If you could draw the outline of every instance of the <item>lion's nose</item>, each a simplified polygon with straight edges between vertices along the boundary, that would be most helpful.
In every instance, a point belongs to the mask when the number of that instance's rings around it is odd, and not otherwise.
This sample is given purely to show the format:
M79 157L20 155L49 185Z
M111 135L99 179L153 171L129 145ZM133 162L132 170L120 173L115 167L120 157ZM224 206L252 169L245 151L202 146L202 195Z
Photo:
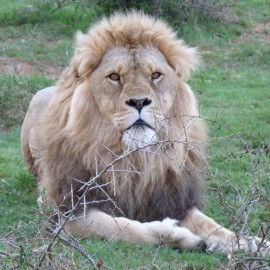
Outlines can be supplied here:
M152 100L151 100L147 98L142 98L144 99L128 99L130 100L126 101L126 104L132 107L135 107L139 112L140 113L143 107L148 105L152 103Z

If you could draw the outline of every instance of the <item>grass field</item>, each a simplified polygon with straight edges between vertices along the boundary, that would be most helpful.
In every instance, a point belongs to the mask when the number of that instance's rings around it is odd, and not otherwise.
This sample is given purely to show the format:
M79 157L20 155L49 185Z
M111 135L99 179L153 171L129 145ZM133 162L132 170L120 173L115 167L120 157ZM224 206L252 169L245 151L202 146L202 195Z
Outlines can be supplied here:
M202 23L194 21L174 26L188 43L199 48L203 61L202 67L192 78L190 83L198 98L201 112L209 127L210 142L209 149L209 175L207 185L208 189L205 212L220 223L238 232L262 236L264 232L270 237L270 203L270 31L270 0L227 1L231 21L219 22L208 20ZM85 30L97 16L93 9L81 10L72 5L56 10L44 3L54 1L23 0L17 1L0 0L0 235L0 269L38 269L92 269L81 254L59 240L55 242L52 248L53 264L48 265L47 259L42 262L42 254L32 250L50 243L50 238L44 229L46 222L39 214L36 198L37 197L35 180L28 172L23 162L20 150L20 126L31 97L39 89L54 84L61 71L67 64L72 54L73 37L77 29ZM236 254L230 262L221 254L209 254L174 251L167 247L141 246L115 242L109 242L99 239L78 241L98 263L100 269L198 269L270 269L270 259L252 265L248 268L247 254Z

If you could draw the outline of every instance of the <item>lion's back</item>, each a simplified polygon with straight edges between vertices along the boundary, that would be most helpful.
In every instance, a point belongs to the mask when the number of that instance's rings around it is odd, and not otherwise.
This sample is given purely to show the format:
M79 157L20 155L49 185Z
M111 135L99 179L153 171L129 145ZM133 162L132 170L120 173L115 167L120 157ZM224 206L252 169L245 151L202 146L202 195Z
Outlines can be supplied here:
M35 149L35 145L34 141L35 135L37 129L41 128L39 125L41 121L43 113L45 112L56 88L57 87L48 87L38 91L34 96L31 101L22 126L21 133L21 145L23 156L31 172L37 177L37 172L35 166L35 155L37 154L34 152L39 150Z

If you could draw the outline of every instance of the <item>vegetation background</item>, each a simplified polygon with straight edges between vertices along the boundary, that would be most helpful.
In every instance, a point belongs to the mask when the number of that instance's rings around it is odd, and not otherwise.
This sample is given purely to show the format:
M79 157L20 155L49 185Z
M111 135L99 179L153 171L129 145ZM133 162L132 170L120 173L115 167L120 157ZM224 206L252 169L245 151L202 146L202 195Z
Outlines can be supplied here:
M201 114L205 117L209 127L209 175L207 183L206 213L222 224L236 232L270 238L270 43L270 0L169 0L149 1L123 0L119 1L77 0L22 0L18 1L0 0L0 269L157 269L270 269L270 257L259 258L257 254L235 254L229 258L221 254L210 254L172 250L168 247L147 245L143 246L107 241L100 239L76 240L66 236L61 236L49 230L48 217L39 213L36 201L36 183L25 167L20 151L20 127L31 98L37 90L54 84L72 55L74 34L78 29L85 31L97 19L104 14L111 14L115 9L136 8L166 19L187 43L200 49L203 61L201 69L193 77L190 82L199 100Z

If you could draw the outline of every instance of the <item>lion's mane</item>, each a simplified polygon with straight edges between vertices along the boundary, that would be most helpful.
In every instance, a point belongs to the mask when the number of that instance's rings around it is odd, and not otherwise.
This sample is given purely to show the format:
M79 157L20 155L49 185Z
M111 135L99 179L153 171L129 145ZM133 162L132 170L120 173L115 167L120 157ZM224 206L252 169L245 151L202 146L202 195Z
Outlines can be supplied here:
M196 101L189 87L185 82L196 65L197 58L195 49L186 46L164 22L147 16L138 12L134 12L128 15L121 13L117 14L94 25L86 34L78 33L74 54L69 65L61 76L49 105L49 109L43 114L36 132L38 136L33 136L31 145L36 151L35 157L25 157L30 163L30 168L38 177L39 183L46 188L50 200L57 203L65 211L70 209L87 187L88 191L86 196L87 206L94 207L115 215L124 215L129 218L141 221L161 220L166 217L181 219L185 217L187 210L194 206L203 208L204 184L204 143L206 138L203 123L198 115ZM86 82L102 59L103 55L107 50L116 46L123 46L131 48L139 45L155 47L164 55L169 64L173 68L180 78L179 89L170 113L169 134L176 139L181 127L185 136L177 142L164 137L164 141L150 147L136 151L123 158L118 158L125 153L121 141L121 133L110 123L103 121L99 111L99 104L94 100ZM76 100L75 109L71 110L75 89L81 87L80 96Z

